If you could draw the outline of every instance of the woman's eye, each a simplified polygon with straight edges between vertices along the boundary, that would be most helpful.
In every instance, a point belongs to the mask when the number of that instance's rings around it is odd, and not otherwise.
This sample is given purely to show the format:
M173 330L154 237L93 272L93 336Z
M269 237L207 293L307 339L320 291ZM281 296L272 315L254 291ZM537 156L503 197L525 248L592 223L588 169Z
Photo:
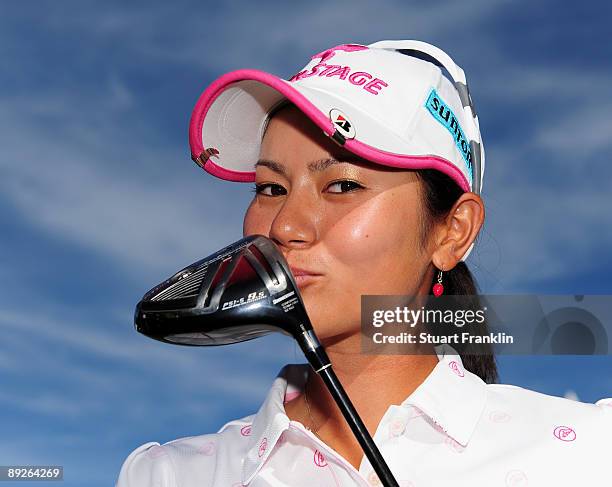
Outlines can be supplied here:
M250 191L252 191L259 195L270 196L272 197L286 194L285 188L280 185L272 183L263 183L259 184L255 184L254 188ZM342 180L331 183L328 188L334 188L336 189L329 192L337 194L350 192L364 187L360 184L350 180Z
M255 184L255 188L251 190L257 194L261 194L267 196L276 196L284 194L284 190L285 191L283 187L277 184L269 183L262 184ZM270 192L265 191L270 187Z
M336 187L341 189L338 191L330 191L333 193L341 193L353 191L353 190L358 188L362 188L363 186L353 181L349 180L343 180L341 181L337 181L329 185L328 188Z

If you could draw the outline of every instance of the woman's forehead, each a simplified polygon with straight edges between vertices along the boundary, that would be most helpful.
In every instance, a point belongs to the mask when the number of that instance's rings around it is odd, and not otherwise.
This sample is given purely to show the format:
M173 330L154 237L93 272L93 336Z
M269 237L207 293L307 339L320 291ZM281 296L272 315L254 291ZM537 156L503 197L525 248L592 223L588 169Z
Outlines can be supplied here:
M326 169L341 166L333 162L343 162L367 170L382 173L406 173L409 180L414 171L403 168L392 167L373 162L357 155L345 148L340 146L329 137L313 122L293 104L289 104L282 107L274 113L267 126L260 149L260 155L256 167L267 167L281 174L284 167L296 165L307 168L312 172L321 172Z
M256 162L256 173L264 174L271 171L287 179L306 173L314 181L319 175L334 174L341 174L347 177L359 177L362 183L384 187L392 187L402 184L417 182L418 178L414 170L385 166L365 160L355 155L351 155L345 158L324 157L319 159L300 158L294 157L276 160L261 158Z
M329 157L340 160L368 162L338 144L328 136L313 122L300 111L295 110L291 112L279 112L269 123L260 146L260 157L271 159L299 155L310 158L318 158Z

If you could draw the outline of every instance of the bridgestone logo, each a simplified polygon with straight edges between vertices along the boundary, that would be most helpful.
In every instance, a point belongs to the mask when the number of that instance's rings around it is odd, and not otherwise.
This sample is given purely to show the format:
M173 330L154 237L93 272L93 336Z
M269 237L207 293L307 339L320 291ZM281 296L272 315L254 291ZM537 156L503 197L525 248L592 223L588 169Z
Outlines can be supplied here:
M444 126L453 135L456 145L464 160L470 180L472 180L472 155L469 143L465 136L463 131L460 126L458 121L453 112L439 96L435 89L432 89L426 101L425 106L434 118Z

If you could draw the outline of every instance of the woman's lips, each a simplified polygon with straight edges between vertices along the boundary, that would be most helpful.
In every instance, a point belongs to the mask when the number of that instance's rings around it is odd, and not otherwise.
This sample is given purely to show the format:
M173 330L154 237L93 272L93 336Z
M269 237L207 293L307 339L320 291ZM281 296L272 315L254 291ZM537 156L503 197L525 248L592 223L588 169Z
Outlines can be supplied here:
M292 273L295 277L305 275L321 275L320 273L313 271L296 267L289 265L290 269Z
M309 284L310 284L315 281L322 276L320 275L298 275L300 276L295 276L295 281L299 288L302 288Z
M319 278L323 275L312 271L296 268L290 266L290 269L294 277L296 284L301 288L315 281Z

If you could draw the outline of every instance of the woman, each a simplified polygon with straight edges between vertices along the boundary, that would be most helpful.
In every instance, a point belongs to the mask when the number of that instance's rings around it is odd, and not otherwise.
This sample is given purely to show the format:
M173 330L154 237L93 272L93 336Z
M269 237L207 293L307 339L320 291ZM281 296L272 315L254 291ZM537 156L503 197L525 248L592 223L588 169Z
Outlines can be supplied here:
M475 286L465 262L485 218L481 191L485 157L476 116L462 71L441 50L417 41L385 41L368 46L349 44L322 51L288 81L254 70L240 70L220 77L203 93L192 117L190 140L194 160L210 173L227 180L255 182L255 194L244 218L244 235L265 234L277 244L291 267L310 318L343 386L401 486L480 485L596 485L606 479L607 439L612 430L612 400L586 405L513 386L495 384L497 372L493 355L459 355L450 347L441 347L416 355L361 355L361 295L414 295L445 294L475 294ZM379 480L318 375L305 364L286 364L279 373L258 413L226 423L217 433L178 439L163 445L151 441L134 450L124 462L117 486L324 486L381 485ZM448 80L439 65L448 70Z

